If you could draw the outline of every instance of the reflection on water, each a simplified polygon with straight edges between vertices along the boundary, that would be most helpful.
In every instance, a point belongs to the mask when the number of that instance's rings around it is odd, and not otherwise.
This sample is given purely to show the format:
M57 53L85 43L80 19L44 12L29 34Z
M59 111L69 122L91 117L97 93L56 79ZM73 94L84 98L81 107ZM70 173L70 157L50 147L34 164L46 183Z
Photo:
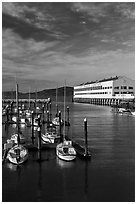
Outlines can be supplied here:
M86 116L88 123L88 147L92 154L91 161L84 161L77 157L75 161L70 162L66 162L56 157L55 149L48 149L45 151L40 152L36 151L29 151L29 157L27 162L23 165L19 167L8 162L7 162L2 166L3 170L3 201L20 202L49 202L63 202L61 201L70 202L83 202L87 201L92 202L129 202L134 201L135 193L134 185L135 185L134 153L135 147L135 118L127 115L119 115L111 111L111 107L102 106L98 106L87 104L66 104L70 106L70 122L71 126L66 128L66 133L69 137L83 145L84 145L84 126L83 121ZM2 125L2 138L3 144L16 130L16 126L12 125L6 126ZM31 127L27 127L21 126L20 129L28 142L32 143L32 131ZM52 108L52 118L55 114L56 108L53 103ZM38 135L37 131L34 131L34 141L36 140ZM59 104L59 108L63 113L63 104ZM45 127L41 130L45 132ZM41 156L41 163L39 160Z
M74 166L75 165L75 161L73 161L67 162L62 160L57 157L56 158L56 163L61 169L65 168L69 168Z

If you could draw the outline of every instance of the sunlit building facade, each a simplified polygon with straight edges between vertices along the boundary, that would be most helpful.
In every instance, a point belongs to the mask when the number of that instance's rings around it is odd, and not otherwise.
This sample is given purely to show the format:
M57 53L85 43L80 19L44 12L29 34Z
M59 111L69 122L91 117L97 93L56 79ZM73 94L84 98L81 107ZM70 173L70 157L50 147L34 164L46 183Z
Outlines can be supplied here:
M75 102L85 102L99 104L106 104L110 105L113 103L118 103L122 100L134 100L135 98L135 81L126 77L118 76L114 77L113 77L106 79L99 80L97 81L84 83L74 87L74 94L73 98Z

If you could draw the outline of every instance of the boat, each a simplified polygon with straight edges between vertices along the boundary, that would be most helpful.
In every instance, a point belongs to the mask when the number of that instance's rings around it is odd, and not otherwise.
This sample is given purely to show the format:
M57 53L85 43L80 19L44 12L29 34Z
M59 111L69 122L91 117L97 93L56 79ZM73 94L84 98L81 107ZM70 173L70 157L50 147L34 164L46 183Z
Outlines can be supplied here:
M135 116L135 111L134 111L130 113L133 114L131 115Z
M53 125L58 126L60 126L59 117L56 117L52 119L52 121ZM63 120L61 118L61 125L63 125Z
M11 136L11 140L16 144L18 143L18 133L16 133ZM25 142L25 137L21 134L19 134L19 136L20 144L24 144Z
M119 113L128 113L129 114L130 113L131 115L131 110L130 109L122 108L118 108L117 111Z
M71 161L75 159L76 157L76 152L73 146L72 145L72 141L68 140L69 141L65 140L63 142L57 145L56 149L56 153L59 158L66 161Z
M23 146L19 144L18 146L18 144L14 146L8 151L7 158L11 163L19 165L20 164L24 163L28 158L28 150Z
M60 140L61 136L60 136L53 132L48 132L44 134L41 134L42 143L51 144L58 143Z
M27 117L31 117L32 115L32 111L28 109L26 111L25 109L25 114Z
M25 124L27 127L31 127L31 123L27 117L25 120Z
M63 138L63 142L57 145L56 150L56 155L57 155L59 159L61 159L65 161L71 161L75 159L76 157L76 153L75 149L72 145L72 141L70 140L66 140L65 135L65 122L64 124L64 131ZM66 86L64 86L64 122L65 120L65 100L66 90Z
M11 163L19 165L20 164L24 163L28 158L28 151L24 146L20 144L23 139L24 141L24 139L20 133L19 130L19 119L18 121L19 117L18 98L18 84L16 84L16 92L17 108L17 134L12 135L11 137L11 141L13 140L14 142L13 147L8 151L6 159L7 158Z
M5 116L7 112L6 108L7 110L7 108L2 107L2 116Z

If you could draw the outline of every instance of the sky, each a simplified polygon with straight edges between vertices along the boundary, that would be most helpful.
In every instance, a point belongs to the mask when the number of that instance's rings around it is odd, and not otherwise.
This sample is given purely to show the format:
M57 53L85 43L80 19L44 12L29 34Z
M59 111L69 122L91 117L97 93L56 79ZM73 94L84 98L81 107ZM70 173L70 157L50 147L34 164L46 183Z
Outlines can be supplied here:
M64 86L65 80L68 87L78 85L84 82L88 82L108 78L112 76L125 76L135 80L135 6L134 2L3 2L2 5L2 91L8 91L15 90L15 82L19 82L20 91L24 92L28 92L29 88L33 91L59 87Z

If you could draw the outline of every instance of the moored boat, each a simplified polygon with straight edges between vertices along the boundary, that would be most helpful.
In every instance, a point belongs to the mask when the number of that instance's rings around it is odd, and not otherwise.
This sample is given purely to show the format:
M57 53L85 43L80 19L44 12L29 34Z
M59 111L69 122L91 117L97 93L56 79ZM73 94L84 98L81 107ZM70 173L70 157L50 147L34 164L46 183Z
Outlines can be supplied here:
M52 144L57 143L59 142L61 137L55 133L53 132L48 132L44 134L42 134L41 133L42 143L46 144L44 143L48 144Z
M75 159L76 157L76 153L75 149L72 145L72 141L70 140L66 140L65 135L65 121L64 123L64 131L63 138L63 142L57 145L56 150L56 155L61 159L65 161L71 161ZM65 104L66 90L66 86L64 86L64 122L65 120Z
M64 140L63 143L58 144L56 149L56 153L59 158L66 161L71 161L75 159L76 157L76 152L73 146L72 145L72 141L70 141Z
M20 132L18 137L18 133L16 133L11 136L11 140L16 144L18 143L18 138L19 136L20 143L21 144L25 143L25 138L21 133L20 135Z
M130 109L122 108L118 108L117 111L118 113L125 114L131 114L131 110Z
M60 125L59 117L55 117L55 119L54 117L52 121L53 125L58 126ZM63 120L61 120L61 125L63 125Z
M16 145L12 147L9 151L7 155L7 158L11 163L19 165L17 164L21 164L25 162L28 158L28 151L24 146L20 145Z

